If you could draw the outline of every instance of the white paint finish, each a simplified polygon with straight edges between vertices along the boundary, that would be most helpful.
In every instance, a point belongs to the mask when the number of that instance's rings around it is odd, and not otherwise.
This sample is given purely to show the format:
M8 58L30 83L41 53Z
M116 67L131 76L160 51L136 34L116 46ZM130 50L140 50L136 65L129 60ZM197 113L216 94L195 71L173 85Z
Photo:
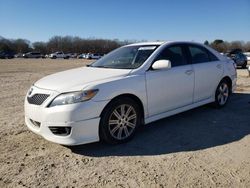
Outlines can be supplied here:
M159 60L155 62L154 62L152 66L152 67L154 70L169 69L171 68L171 62L168 60Z
M156 115L154 114L162 113L166 111L190 104L193 102L194 75L192 65L182 66L174 67L168 70L164 70L148 71L146 73L147 99L148 97L148 110L149 116ZM190 70L190 74L186 73Z
M120 95L127 94L131 94L137 97L142 103L144 110L145 123L149 123L168 116L188 110L207 103L213 102L216 87L223 77L227 76L231 78L232 82L232 88L234 89L236 85L236 71L232 61L206 46L198 44L206 48L218 57L219 61L192 65L188 65L158 70L151 70L150 68L155 58L161 50L173 44L182 44L182 42L158 42L154 43L142 43L146 45L160 45L140 67L134 70L99 68L84 67L70 70L54 74L46 77L36 82L32 94L40 93L49 94L50 96L41 106L29 104L26 96L25 105L25 111L26 123L29 129L42 136L46 139L60 144L71 145L94 142L99 140L99 128L100 114L108 103L114 98ZM47 107L54 98L62 93L89 89L98 89L99 91L91 100L74 104L57 106L49 108ZM56 136L49 130L48 126L72 126L72 133L68 136ZM29 119L41 122L41 128L36 130ZM142 44L131 44L133 46ZM189 44L188 41L183 44ZM196 44L192 42L190 44Z
M210 97L214 94L217 87L222 77L223 73L223 63L220 61L216 61L214 62L203 63L195 64L193 65L194 69L195 77L194 96L194 102L196 102L204 100Z
M65 71L53 74L45 77L41 79L35 83L35 86L52 90L55 90L59 92L64 92L75 91L83 89L86 85L93 83L91 82L99 81L103 81L103 80L112 78L121 77L128 75L131 70L125 69L114 69L100 68L84 67L80 67L82 68L78 68Z
M33 126L28 117L25 117L25 122L29 129L33 132L39 135L40 135L47 140L53 142L60 144L67 145L74 145L85 144L99 141L99 133L98 135L99 124L100 118L96 118L88 120L77 122L73 122L65 124L61 124L57 126L71 126L72 128L71 134L67 136L57 136L52 133L49 129L49 126L55 126L55 124L46 124L42 123L40 128L38 129Z
M151 116L145 119L145 123L147 124L158 120L164 118L180 113L186 111L203 105L206 104L210 103L214 101L214 100L211 96L211 98L195 103L193 103L189 105L184 106L174 109L172 109L168 111Z

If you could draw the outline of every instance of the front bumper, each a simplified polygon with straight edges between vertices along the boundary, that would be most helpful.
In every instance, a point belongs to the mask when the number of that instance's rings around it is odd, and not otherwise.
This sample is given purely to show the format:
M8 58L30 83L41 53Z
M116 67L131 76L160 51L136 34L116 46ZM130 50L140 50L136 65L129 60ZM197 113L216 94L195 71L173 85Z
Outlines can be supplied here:
M103 109L109 101L104 101L96 102L91 100L80 103L50 107L48 108L47 106L51 101L55 95L52 91L51 96L41 105L28 104L27 97L26 95L25 102L25 122L28 128L33 132L43 137L47 140L60 144L65 145L76 145L89 143L99 141L99 129L100 115ZM67 135L57 135L52 132L51 127L57 128L70 127L70 133ZM35 88L34 91L35 93L37 89L41 93L41 89Z
M96 118L88 120L81 121L79 122L75 122L60 124L50 124L43 122L41 122L41 124L39 128L34 125L29 117L25 116L25 122L29 129L33 132L41 136L47 140L56 143L64 145L77 145L89 143L99 141L99 136L98 132L99 126L99 122L100 118ZM69 135L66 136L62 136L54 135L49 128L49 126L57 127L71 127L71 131Z

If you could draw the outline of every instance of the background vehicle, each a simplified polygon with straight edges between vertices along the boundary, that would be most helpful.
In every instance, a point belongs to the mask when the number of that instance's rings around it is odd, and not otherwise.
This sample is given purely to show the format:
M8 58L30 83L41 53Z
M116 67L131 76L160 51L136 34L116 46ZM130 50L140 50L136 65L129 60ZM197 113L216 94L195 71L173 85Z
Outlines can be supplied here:
M0 54L0 59L10 59L14 58L14 53L10 51L1 51Z
M16 55L15 53L15 58L23 58L23 53L17 53Z
M247 58L247 61L250 61L250 52L247 52L243 53Z
M68 54L69 58L77 58L77 53L68 53L67 56Z
M234 50L230 52L226 55L229 57L233 59L237 66L240 66L242 68L246 68L247 64L247 59L246 55L244 55L241 51L237 50Z
M85 58L88 59L99 59L104 55L100 54L94 53L95 54L89 53L87 54L86 54Z
M46 55L43 57L48 58L50 57L50 54L44 54Z
M225 106L228 101L230 95L236 86L236 72L233 60L223 56L211 48L201 44L190 42L156 42L152 43L141 43L128 45L115 50L87 67L82 67L54 74L43 78L36 82L28 92L25 101L25 121L29 129L49 140L58 143L66 145L74 145L104 140L109 143L122 143L131 139L140 125L149 123L205 104L212 103L219 108Z
M66 54L65 54L62 52L56 52L51 54L48 56L52 59L60 58L69 59L70 57L70 55Z
M24 56L22 57L27 58L42 58L42 54L39 52L29 52L22 55Z
M76 57L79 59L85 59L86 58L86 54L84 53L81 54Z

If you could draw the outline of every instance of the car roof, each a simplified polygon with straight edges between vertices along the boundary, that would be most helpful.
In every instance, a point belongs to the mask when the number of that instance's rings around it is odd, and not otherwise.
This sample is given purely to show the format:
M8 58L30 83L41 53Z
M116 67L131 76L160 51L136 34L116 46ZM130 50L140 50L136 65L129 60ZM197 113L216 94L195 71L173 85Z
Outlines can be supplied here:
M148 45L156 45L171 44L176 44L180 43L193 44L205 46L202 44L197 42L189 41L157 41L155 42L145 42L135 43L127 45L125 46L133 46Z
M137 43L126 45L127 46L131 46L148 45L160 45L158 46L173 44L173 45L176 44L183 44L196 45L204 47L214 54L219 60L225 60L226 57L222 55L218 52L212 48L208 46L201 43L190 41L158 41L156 42L147 42Z
M157 41L155 42L142 42L125 45L128 46L136 46L149 45L161 45L167 42L163 41Z

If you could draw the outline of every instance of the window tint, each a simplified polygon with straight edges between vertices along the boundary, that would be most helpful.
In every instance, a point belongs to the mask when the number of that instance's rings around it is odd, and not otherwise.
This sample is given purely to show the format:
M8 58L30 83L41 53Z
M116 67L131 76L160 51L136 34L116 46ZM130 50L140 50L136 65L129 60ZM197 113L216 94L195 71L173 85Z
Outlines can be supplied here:
M189 50L191 55L192 63L196 64L198 63L202 63L214 61L218 61L218 58L213 54L206 49L202 47L198 46L189 46Z
M140 67L149 57L153 52L157 49L158 45L152 45L154 46L148 45L137 45L133 46L127 46L119 48L110 53L106 55L102 58L95 62L90 65L92 67L117 68L115 69L134 69Z
M206 50L202 48L194 46L189 46L189 50L191 55L192 61L192 63L196 64L197 63L209 62L210 60L209 56Z
M187 62L183 54L183 50L181 46L171 46L173 47L168 47L162 51L159 55L156 60L169 60L171 62L171 66L173 67L177 66L186 65L187 63Z
M208 51L210 59L210 61L219 61L219 59L212 53Z

